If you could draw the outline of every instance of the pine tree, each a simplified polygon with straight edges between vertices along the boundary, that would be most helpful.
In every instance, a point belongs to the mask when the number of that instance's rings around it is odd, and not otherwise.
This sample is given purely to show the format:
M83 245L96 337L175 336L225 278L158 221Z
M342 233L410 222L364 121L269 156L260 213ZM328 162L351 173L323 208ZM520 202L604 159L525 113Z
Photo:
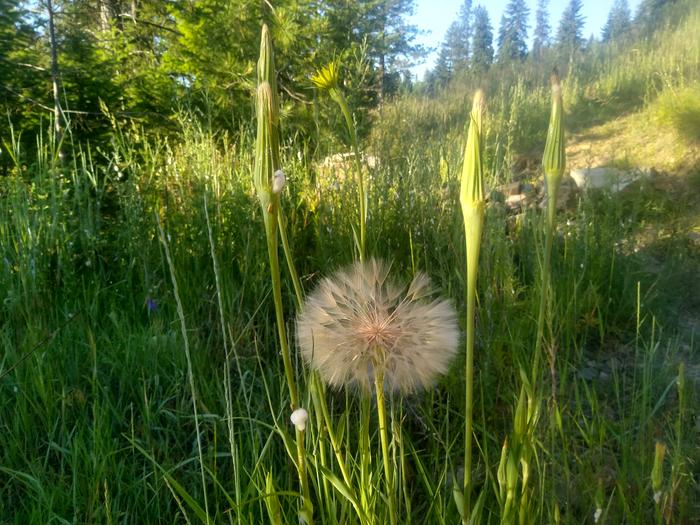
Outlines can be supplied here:
M396 77L404 67L409 65L414 59L422 54L422 47L415 44L414 40L418 33L417 27L407 22L407 18L414 13L415 5L415 0L381 0L378 15L375 21L376 33L374 48L380 76L382 94L395 92L388 86L396 86Z
M440 49L436 63L436 64L430 75L430 79L429 83L434 87L436 86L443 87L449 82L453 75L453 66L449 48L443 43Z
M493 33L492 28L487 10L483 6L479 5L475 7L473 14L473 29L472 52L472 67L476 70L485 70L489 68L493 61L494 50L493 49Z
M372 67L376 71L377 83L376 90L379 95L390 94L399 83L400 72L419 58L425 55L423 47L414 43L418 32L418 28L407 20L415 9L415 0L358 0L351 2L347 0L323 0L318 2L326 23L326 32L334 49L338 51L358 50L362 47L366 48ZM313 5L308 0L305 4Z
M638 7L634 20L635 24L644 32L649 32L659 25L659 19L662 17L665 6L673 2L673 0L642 0Z
M497 40L497 45L499 52L500 56L500 51L503 47L504 43L506 39L507 21L505 15L506 14L502 14L499 25Z
M615 0L610 12L606 23L602 31L602 36L604 43L613 40L618 40L629 32L631 28L631 15L629 5L627 0Z
M456 33L453 45L453 59L455 70L459 71L467 69L469 64L470 50L470 41L472 34L472 0L464 0L460 8L459 15L457 22Z
M533 55L537 58L541 57L543 49L549 46L550 36L551 29L549 23L548 4L548 0L538 0L536 15L536 23L534 31L534 37L532 49Z
M527 53L528 20L529 14L529 10L524 0L510 0L506 7L503 15L501 19L501 26L499 29L499 42L498 59L502 62L513 59L522 59L526 57Z
M470 58L470 41L472 26L471 22L472 10L471 0L464 0L460 10L458 18L450 24L440 48L440 52L436 66L439 81L444 84L446 78L451 78L455 72L468 70Z
M35 101L42 100L47 104L45 83L48 78L48 62L34 53L39 36L34 26L29 23L31 17L24 6L20 5L19 0L0 0L0 112L3 116L4 121L0 128L0 142L11 143L10 132L7 125L8 118L17 130L26 130L37 124L38 118L35 110L39 108ZM10 160L8 155L0 154L0 179Z
M561 50L570 56L583 46L584 41L582 36L583 26L585 19L581 13L582 5L582 0L570 0L562 14L557 34L557 42Z

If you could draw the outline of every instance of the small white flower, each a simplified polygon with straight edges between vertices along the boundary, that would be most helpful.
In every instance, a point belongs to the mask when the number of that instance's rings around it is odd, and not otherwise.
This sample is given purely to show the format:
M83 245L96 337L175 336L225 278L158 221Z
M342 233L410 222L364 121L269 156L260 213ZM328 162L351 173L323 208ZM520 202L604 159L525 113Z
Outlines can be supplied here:
M653 496L654 500L657 505L659 504L662 496L662 492L660 491L656 491Z
M290 419L292 423L296 428L300 432L304 431L308 420L308 412L303 408L298 408L291 413Z
M282 170L277 170L274 174L272 184L272 193L278 194L282 191L286 184L286 176Z
M594 523L598 523L602 515L603 509L599 507L600 508L597 508L594 514Z

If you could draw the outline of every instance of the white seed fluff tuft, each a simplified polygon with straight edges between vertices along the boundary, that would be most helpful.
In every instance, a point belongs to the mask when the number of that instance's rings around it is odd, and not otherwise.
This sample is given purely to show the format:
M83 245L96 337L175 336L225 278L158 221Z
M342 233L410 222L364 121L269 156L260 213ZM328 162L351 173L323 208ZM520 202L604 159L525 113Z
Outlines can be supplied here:
M418 273L408 287L401 286L389 278L389 265L376 259L363 263L357 262L322 280L309 296L297 321L297 338L303 357L332 386L356 385L366 390L371 388L376 367L381 367L387 389L408 393L431 386L439 376L447 371L450 362L457 352L460 337L456 313L450 301L435 298L429 279L425 274Z
M291 413L290 419L293 425L301 432L305 430L307 421L309 416L307 411L303 408L298 408Z
M278 195L282 191L286 184L286 176L282 170L277 170L274 174L272 182L272 192Z

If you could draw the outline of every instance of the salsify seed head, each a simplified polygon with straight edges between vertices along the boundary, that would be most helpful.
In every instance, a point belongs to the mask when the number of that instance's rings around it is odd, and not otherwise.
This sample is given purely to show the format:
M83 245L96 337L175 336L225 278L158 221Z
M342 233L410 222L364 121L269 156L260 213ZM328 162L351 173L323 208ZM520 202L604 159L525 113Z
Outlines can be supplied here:
M429 278L420 272L406 288L389 277L390 265L374 259L365 262L356 262L323 279L307 299L297 321L297 339L304 359L333 387L356 386L369 391L378 371L383 375L385 388L400 392L409 393L432 385L440 374L445 373L458 348L459 332L456 313L450 301L436 298Z

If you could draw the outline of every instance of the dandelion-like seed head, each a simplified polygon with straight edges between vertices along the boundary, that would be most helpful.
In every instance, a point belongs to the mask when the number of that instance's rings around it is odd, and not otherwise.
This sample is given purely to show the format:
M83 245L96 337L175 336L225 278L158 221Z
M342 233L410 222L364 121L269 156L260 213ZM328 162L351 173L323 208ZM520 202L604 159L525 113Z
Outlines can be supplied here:
M303 357L332 386L354 385L369 391L377 372L382 372L386 389L408 393L432 385L438 376L445 373L458 348L459 334L456 311L450 302L435 297L429 278L421 273L416 275L408 287L400 285L389 277L389 265L376 259L365 262L357 262L324 279L309 296L297 321L297 338Z

